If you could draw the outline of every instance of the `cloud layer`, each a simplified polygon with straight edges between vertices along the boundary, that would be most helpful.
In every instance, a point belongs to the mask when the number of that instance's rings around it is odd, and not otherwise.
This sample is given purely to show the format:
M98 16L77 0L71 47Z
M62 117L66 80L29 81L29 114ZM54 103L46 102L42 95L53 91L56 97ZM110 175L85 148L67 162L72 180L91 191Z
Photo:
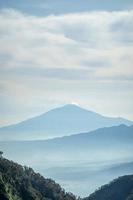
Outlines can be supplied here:
M30 115L38 113L55 105L62 104L72 101L77 101L86 107L87 105L104 113L113 115L125 113L124 116L132 117L129 111L133 96L131 92L133 88L132 79L133 81L133 67L132 69L133 58L132 54L133 50L133 11L103 12L91 12L70 14L55 16L40 17L27 15L12 9L0 10L0 86L3 111L3 116L9 116L5 120L9 121L12 115L12 121L16 121ZM123 100L119 103L118 93ZM115 110L119 104L118 112ZM116 96L116 101L112 98ZM105 106L101 106L104 102Z

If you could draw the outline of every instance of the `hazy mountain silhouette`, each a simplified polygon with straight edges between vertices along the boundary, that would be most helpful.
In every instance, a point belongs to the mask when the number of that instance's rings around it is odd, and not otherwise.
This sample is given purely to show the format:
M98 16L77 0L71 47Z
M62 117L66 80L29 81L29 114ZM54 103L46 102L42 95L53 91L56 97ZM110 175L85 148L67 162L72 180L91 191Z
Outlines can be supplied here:
M129 125L133 125L133 122L130 121L122 118L112 118L103 116L94 112L89 111L82 108L78 106L71 104L70 104L51 110L41 115L22 122L17 124L8 126L6 127L0 128L0 140L29 140L44 139L57 137L74 134L81 132L85 132L97 129L97 128L106 127L123 124Z
M92 158L95 162L95 156L97 160L98 159L103 159L105 158L110 159L121 158L119 157L124 158L124 156L129 155L127 156L132 155L133 143L133 126L120 125L118 126L109 127L105 128L101 128L90 132L77 134L76 135L66 136L61 138L57 138L46 140L28 141L0 142L1 147L4 151L5 152L12 153L15 157L19 152L19 156L25 157L29 154L30 155L31 153L40 157L44 157L44 152L46 157L47 154L48 159L52 160L54 156L59 158L64 157L62 158L68 160L71 158L75 160L76 158L79 160L88 160Z

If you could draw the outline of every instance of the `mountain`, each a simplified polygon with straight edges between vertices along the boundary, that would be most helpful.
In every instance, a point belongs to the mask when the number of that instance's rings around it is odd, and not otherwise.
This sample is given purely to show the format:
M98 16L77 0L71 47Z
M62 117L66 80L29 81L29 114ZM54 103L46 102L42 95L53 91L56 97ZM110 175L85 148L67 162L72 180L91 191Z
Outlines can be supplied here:
M61 188L59 184L55 183L54 181L50 179L46 179L39 174L34 172L32 168L26 167L22 167L22 166L18 164L3 158L0 158L0 199L3 200L54 200L76 200L76 197L72 194L71 193L67 193Z
M14 125L11 125L6 127L0 128L0 140L35 140L52 138L57 137L62 137L62 136L74 134L82 132L89 132L89 131L97 129L97 128L106 127L123 124L128 125L132 125L133 123L133 122L127 120L122 118L112 118L103 116L94 112L89 111L72 104L68 104L68 105L51 110L41 115L22 122Z
M133 173L133 168L132 163L129 167L121 163L133 162L133 156L132 154L133 150L133 126L120 125L118 126L109 127L105 128L101 128L94 131L58 138L46 140L34 141L10 141L0 142L0 146L2 150L5 154L7 158L12 159L24 165L32 166L35 169L47 177L51 177L59 183L69 191L81 196L86 196L100 186L107 183L116 177L124 175Z
M132 157L133 141L133 126L120 125L111 127L101 128L90 132L77 134L75 135L67 136L60 138L56 138L47 140L25 141L0 141L0 145L3 151L9 155L14 155L14 160L18 153L21 158L26 158L29 154L29 158L33 155L37 157L44 157L50 160L58 157L58 159L63 157L63 159L70 160L70 158L79 160L83 160L87 158L87 160L91 160L96 161L94 160L106 158L108 160L127 157Z
M85 198L82 200L133 200L133 175L126 175L128 176L123 176L118 178L118 179L113 180L112 182L108 184L103 186L95 192L88 197L89 198Z

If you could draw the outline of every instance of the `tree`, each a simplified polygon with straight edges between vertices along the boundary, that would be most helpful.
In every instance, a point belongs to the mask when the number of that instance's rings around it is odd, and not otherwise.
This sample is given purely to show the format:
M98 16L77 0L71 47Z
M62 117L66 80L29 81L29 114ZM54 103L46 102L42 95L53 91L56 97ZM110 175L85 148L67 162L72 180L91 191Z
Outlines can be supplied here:
M0 151L0 158L2 158L3 153L4 152Z

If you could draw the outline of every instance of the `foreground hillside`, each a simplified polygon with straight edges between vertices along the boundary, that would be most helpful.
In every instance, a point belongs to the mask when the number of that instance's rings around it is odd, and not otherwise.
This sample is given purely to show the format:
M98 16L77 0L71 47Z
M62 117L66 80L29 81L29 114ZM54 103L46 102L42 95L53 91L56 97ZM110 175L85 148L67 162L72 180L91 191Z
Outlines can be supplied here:
M74 195L66 193L64 191L61 187L52 180L50 179L46 179L39 174L35 173L31 168L24 167L6 159L2 158L0 158L0 199L3 200L74 200L76 199Z
M116 179L109 184L103 186L98 190L94 193L89 196L90 197L83 199L86 200L133 200L133 175L126 175L128 176L123 176Z

